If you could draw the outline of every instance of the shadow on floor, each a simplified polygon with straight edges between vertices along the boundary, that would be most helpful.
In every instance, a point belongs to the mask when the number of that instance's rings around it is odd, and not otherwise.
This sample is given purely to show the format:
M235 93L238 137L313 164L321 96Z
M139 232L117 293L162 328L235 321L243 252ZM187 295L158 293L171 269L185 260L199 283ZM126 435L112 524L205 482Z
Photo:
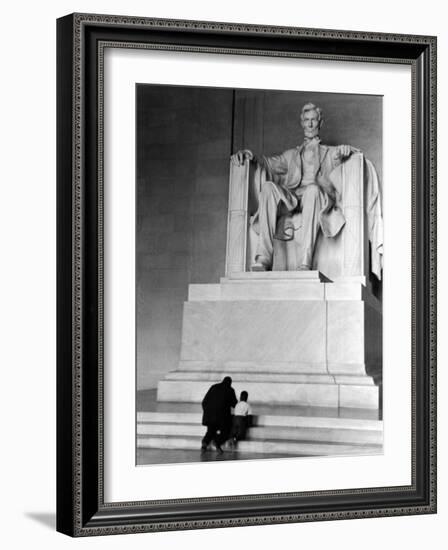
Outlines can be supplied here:
M25 516L39 523L44 526L53 530L56 530L56 514L49 512L26 512Z

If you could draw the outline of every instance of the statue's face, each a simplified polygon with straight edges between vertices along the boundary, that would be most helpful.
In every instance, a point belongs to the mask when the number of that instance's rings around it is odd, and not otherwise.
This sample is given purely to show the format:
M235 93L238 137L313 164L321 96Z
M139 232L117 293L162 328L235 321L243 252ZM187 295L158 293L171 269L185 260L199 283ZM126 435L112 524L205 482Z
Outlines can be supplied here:
M321 124L317 111L313 110L308 110L310 111L306 111L301 119L301 124L304 131L305 137L310 138L316 137L319 133L320 128Z

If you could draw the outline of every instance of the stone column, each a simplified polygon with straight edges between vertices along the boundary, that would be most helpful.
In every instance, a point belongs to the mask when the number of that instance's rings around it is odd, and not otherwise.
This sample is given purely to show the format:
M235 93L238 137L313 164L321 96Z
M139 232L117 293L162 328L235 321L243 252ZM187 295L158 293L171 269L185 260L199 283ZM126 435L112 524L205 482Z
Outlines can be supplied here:
M234 273L244 272L246 268L246 259L248 224L248 196L249 174L249 161L246 160L243 166L237 166L230 162L229 203L227 233L226 266L226 277Z
M364 174L364 158L362 154L354 154L350 160L343 163L341 167L342 171L342 193L343 207L346 223L342 233L343 247L342 276L360 276L364 277L368 275L368 258L366 258L365 249L366 232L365 221Z

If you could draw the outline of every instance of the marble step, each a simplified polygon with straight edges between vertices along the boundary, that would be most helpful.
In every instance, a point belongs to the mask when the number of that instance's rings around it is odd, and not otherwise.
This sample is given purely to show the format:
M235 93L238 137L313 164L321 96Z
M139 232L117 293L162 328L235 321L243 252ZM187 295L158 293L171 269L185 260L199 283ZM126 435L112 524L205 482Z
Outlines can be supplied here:
M291 383L301 383L338 384L369 385L374 385L373 379L369 376L337 375L324 374L296 373L292 374L264 372L232 372L232 378L233 382L269 382L276 383L280 382ZM230 373L223 371L183 371L179 370L170 372L165 376L165 380L207 381L214 382L219 382Z
M288 374L336 375L359 376L366 376L366 365L362 363L312 363L308 362L284 361L275 362L269 361L221 361L181 360L177 371L188 372L196 371L217 373L226 375L236 373L253 373Z
M306 415L298 414L294 416L290 410L288 414L284 414L281 407L278 414L254 414L253 419L254 426L263 427L318 428L334 429L359 430L378 432L382 432L383 428L383 421L369 418L337 417L316 416L312 414ZM142 423L170 423L193 424L201 424L202 418L202 412L186 412L176 409L177 404L173 403L170 411L154 411L146 412L142 411L137 413L137 422Z
M280 301L324 301L359 301L367 298L365 287L359 283L324 283L317 280L285 279L256 279L252 280L244 279L221 279L220 284L190 284L188 290L188 298L189 302L208 301L267 301L273 300Z
M300 281L323 282L331 282L328 278L318 270L311 270L307 271L276 271L254 272L237 272L229 273L227 277L221 278L221 281L226 281L230 280L239 281L250 281L265 280L270 281L281 280Z
M367 455L382 454L382 445L356 445L322 442L304 442L284 440L271 441L246 440L238 443L236 452L268 454L281 454L295 456L328 456ZM144 436L141 435L137 437L137 447L141 449L156 449L199 450L201 445L201 437L173 436L156 436L152 435ZM226 447L225 452L229 451Z
M348 407L372 409L377 409L379 401L379 391L377 386L371 385L324 383L310 383L272 382L234 381L233 386L237 395L244 390L248 391L252 403L282 404L289 405L327 407ZM157 392L157 401L201 402L210 385L210 380L170 380L164 379L159 382Z
M382 444L382 431L373 430L330 428L321 428L316 426L298 427L276 426L278 427L267 427L253 426L248 431L247 440L254 441L286 440L291 441L311 441L352 444ZM203 437L205 429L201 424L172 423L138 422L137 427L137 436L150 436Z

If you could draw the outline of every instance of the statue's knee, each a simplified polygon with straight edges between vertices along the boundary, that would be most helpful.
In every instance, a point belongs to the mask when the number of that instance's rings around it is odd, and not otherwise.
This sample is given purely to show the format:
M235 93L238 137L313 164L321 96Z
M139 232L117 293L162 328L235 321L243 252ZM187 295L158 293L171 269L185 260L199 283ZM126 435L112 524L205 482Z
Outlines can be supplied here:
M304 192L303 191L302 201L307 201L307 202L311 201L314 202L318 200L319 200L320 195L320 191L319 186L313 183L310 183L310 184L306 186Z
M304 197L311 198L316 198L319 196L320 192L318 185L314 184L310 184L305 187L304 193Z
M276 195L277 191L276 187L274 183L270 181L265 181L262 186L261 189L261 196L267 197L271 197L275 195Z

